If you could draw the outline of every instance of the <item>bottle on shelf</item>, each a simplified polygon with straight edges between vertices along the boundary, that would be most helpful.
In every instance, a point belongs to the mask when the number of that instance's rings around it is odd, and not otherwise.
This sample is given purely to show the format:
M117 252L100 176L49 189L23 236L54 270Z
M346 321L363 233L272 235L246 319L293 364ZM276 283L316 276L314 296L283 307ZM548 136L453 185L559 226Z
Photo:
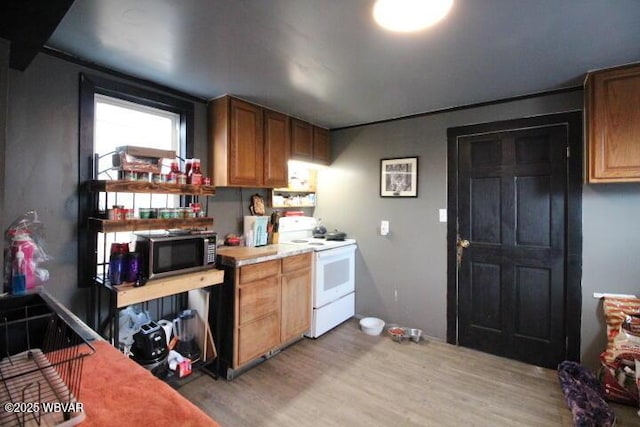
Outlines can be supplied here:
M201 168L200 159L194 158L192 161L192 166L189 172L188 179L188 183L194 185L202 185L202 175Z
M181 175L181 171L177 160L173 160L171 163L169 175L168 173L167 178L167 182L170 183L178 183L179 176Z
M18 248L13 261L11 275L11 293L17 295L24 294L26 291L26 265L24 252L22 252L21 248Z

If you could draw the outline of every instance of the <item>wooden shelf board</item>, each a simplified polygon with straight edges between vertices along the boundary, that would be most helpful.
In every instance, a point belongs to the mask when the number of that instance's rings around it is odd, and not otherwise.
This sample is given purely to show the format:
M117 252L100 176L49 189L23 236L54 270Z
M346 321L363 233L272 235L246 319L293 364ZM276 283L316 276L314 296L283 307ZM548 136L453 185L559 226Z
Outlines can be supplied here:
M97 218L89 218L89 224L92 230L105 233L124 231L153 230L183 228L199 228L206 227L212 230L214 223L214 217L206 217L204 218L172 219L141 219L119 220L108 220Z
M316 191L312 189L299 189L279 188L274 188L272 193L308 193L306 194L316 193Z
M110 287L115 294L117 308L122 308L130 305L177 294L195 289L199 289L215 285L222 284L224 280L224 270L211 269L192 273L188 273L163 279L149 280L144 286L136 287L131 283Z
M88 183L89 191L98 192L112 192L135 193L150 193L184 195L196 195L211 196L215 195L215 187L210 185L171 184L167 183L162 183L158 184L146 181L100 180L93 180Z
M316 205L306 204L303 204L299 205L273 205L270 207L275 208L312 208L316 207Z

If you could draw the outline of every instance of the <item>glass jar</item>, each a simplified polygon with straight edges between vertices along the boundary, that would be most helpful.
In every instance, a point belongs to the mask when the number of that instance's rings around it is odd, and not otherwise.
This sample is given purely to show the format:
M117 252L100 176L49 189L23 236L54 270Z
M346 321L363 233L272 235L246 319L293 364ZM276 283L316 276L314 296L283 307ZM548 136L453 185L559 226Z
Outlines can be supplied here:
M190 184L195 185L201 185L202 183L202 175L200 163L200 159L195 158L193 159L192 160L192 166L191 173L189 176L188 180Z
M168 175L167 176L167 183L178 183L178 178L181 173L181 171L179 165L177 161L172 161L171 164L171 169Z
M138 179L138 175L137 172L133 171L125 170L121 170L118 172L119 180L121 180L134 181Z

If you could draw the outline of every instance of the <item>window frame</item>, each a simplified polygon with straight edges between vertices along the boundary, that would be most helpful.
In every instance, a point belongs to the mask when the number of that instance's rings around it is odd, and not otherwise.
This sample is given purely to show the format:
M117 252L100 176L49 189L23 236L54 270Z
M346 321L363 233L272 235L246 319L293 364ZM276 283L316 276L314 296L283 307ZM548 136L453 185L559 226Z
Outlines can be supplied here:
M95 112L94 95L99 94L147 106L172 112L180 115L179 144L179 156L186 158L193 157L194 143L194 108L193 103L154 91L113 80L80 73L80 133L79 156L79 183L94 179L93 160L94 126Z
M96 143L95 138L100 135L95 134L99 121L98 113L96 111L100 105L105 105L138 113L151 115L157 117L169 120L172 126L171 131L171 143L170 147L163 146L154 148L168 149L175 150L177 154L184 158L180 134L180 114L163 109L159 109L146 105L108 96L100 93L94 93L94 153ZM108 170L96 170L94 174L94 179L103 179L100 174ZM111 165L111 157L107 159L101 157L101 163ZM103 156L108 153L102 153ZM95 154L93 159L95 162ZM115 150L115 145L112 149Z
M193 158L195 125L194 120L194 103L156 91L133 85L116 80L80 73L79 109L78 180L79 188L83 189L86 183L96 178L94 174L94 137L95 115L95 95L99 94L175 113L180 116L179 131L178 155L183 158ZM78 204L78 254L77 259L78 271L78 287L83 288L90 287L93 283L93 271L95 267L95 239L88 227L88 218L92 214L94 199L88 191L82 189L79 193Z

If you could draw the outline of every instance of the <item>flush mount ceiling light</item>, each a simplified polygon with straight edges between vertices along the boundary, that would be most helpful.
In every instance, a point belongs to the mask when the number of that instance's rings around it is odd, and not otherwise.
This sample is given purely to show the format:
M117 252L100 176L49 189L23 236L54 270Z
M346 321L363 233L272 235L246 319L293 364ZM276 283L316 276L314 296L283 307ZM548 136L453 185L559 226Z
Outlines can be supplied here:
M436 23L446 16L453 4L453 0L377 0L373 9L373 15L376 22L382 27L392 31L401 32L412 32L424 29Z

